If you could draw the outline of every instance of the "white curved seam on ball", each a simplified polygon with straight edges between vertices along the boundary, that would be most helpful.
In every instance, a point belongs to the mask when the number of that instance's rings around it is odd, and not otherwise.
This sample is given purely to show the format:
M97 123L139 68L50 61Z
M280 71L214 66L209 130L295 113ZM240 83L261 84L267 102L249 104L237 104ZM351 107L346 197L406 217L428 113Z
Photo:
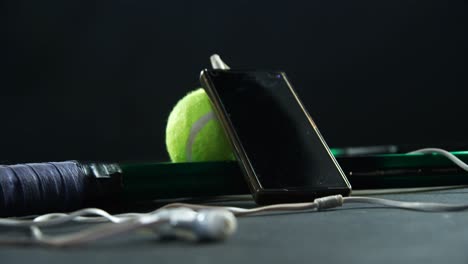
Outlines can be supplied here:
M191 160L192 162L192 146L194 142L196 137L198 134L208 122L216 118L213 111L211 111L202 116L192 125L186 146L186 160L190 162Z

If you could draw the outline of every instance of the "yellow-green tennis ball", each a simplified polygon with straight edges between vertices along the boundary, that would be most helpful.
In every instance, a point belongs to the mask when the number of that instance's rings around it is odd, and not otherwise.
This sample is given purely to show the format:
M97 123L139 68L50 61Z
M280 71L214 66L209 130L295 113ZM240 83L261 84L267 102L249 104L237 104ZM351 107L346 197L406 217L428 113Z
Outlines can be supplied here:
M212 109L211 102L205 91L201 88L189 93L176 104L169 116L166 131L166 147L172 162L200 161L233 160L234 156L228 140L223 130Z

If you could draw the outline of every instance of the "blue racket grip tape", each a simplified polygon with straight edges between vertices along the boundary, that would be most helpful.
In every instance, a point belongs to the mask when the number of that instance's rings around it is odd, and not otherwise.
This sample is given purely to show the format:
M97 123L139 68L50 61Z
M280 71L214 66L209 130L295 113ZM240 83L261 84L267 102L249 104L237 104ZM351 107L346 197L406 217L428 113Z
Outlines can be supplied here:
M0 165L0 216L11 216L28 215L49 212L61 212L73 210L81 208L87 205L93 205L99 199L107 199L118 190L118 183L116 187L115 180L110 186L111 179L101 179L94 174L87 166L75 161L66 161L62 162L34 163L27 164L7 165Z

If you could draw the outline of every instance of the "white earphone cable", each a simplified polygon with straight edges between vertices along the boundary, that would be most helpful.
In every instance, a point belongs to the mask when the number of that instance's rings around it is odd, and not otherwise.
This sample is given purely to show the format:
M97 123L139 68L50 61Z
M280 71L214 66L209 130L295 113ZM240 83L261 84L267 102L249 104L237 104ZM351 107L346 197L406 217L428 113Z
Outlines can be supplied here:
M132 213L112 215L103 210L96 208L88 208L76 211L68 214L62 213L45 214L31 219L0 218L0 227L30 228L31 238L27 239L0 239L0 244L36 244L56 247L78 245L132 231L141 228L154 228L171 222L176 229L182 226L191 230L209 230L204 232L210 236L207 237L223 239L233 233L236 225L234 216L238 217L271 212L288 211L321 210L338 207L345 204L364 203L402 209L429 212L443 212L468 210L468 204L452 204L421 202L407 202L371 197L342 197L340 194L316 199L312 202L287 204L278 204L247 209L243 208L179 203L169 204L157 210L147 213ZM43 234L40 228L58 226L69 222L94 223L107 223L91 227L79 232L53 236L47 236ZM410 154L438 154L447 157L463 170L468 171L468 165L449 152L439 148L427 148L410 152ZM206 212L215 212L219 214L211 214L212 222L202 220L208 219ZM202 218L197 214L203 214ZM210 229L217 227L215 231Z

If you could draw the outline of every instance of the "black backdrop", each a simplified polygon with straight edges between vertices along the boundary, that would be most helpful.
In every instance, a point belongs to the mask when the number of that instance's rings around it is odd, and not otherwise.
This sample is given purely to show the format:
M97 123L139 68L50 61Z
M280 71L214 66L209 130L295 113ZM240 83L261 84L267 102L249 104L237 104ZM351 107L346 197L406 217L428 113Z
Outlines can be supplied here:
M164 126L171 108L185 93L199 86L198 76L201 69L209 66L208 56L218 52L232 67L281 69L286 71L330 146L345 146L379 144L409 144L424 145L468 143L465 102L467 96L465 74L464 1L397 1L393 0L279 1L148 1L144 0L110 1L34 1L9 0L2 2L1 85L0 163L73 159L96 160L168 160L164 144Z

